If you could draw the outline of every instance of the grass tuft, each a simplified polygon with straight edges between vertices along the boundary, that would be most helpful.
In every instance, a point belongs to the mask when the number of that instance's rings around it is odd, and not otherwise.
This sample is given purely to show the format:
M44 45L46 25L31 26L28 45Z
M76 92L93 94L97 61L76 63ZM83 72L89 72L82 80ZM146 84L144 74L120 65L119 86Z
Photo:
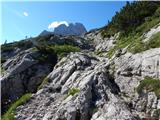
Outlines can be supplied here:
M17 107L27 102L30 98L32 94L30 93L28 93L24 95L13 103L11 105L5 114L3 115L1 120L14 120L15 118L14 119L15 113L15 111Z
M69 89L69 90L67 94L67 97L71 95L72 96L73 96L77 93L81 91L80 90L79 88L73 88Z
M48 83L49 79L48 77L45 77L42 82L39 86L37 90L43 89L41 88Z
M145 90L148 92L154 92L159 99L160 97L160 80L151 78L152 77L145 77L144 80L142 80L137 88L137 91L139 94Z

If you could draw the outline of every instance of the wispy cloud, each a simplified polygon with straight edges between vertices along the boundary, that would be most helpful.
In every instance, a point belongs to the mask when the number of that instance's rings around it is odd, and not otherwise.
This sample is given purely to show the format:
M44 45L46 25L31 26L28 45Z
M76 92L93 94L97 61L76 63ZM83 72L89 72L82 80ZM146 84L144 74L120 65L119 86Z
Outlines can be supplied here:
M27 17L28 17L29 14L27 12L23 12L23 15Z
M66 24L64 25L69 26L69 24L65 21L55 21L53 22L48 25L48 29L53 29L57 27L62 24Z
M19 10L14 9L9 7L10 6L5 5L4 8L4 9L13 14L20 18L24 18L29 16L29 13L25 11Z

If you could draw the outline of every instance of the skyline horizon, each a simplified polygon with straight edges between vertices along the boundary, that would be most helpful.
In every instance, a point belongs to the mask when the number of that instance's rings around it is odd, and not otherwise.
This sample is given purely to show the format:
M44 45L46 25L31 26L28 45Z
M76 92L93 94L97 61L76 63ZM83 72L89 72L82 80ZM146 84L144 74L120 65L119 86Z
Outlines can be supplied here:
M52 33L53 29L48 29L51 24L55 22L55 24L51 27L58 25L59 23L57 22L65 22L65 24L72 23L82 23L85 27L87 31L89 31L95 29L100 28L106 25L108 20L110 21L117 11L119 11L126 3L126 1L99 1L101 2L96 1L80 2L82 1L77 2L73 1L69 2L61 2L63 1L57 2L51 1L43 2L45 1L39 2L34 2L2 2L2 18L1 16L2 22L2 38L1 44L2 44L7 40L8 43L25 39L26 36L36 37L37 36L44 30L51 31Z

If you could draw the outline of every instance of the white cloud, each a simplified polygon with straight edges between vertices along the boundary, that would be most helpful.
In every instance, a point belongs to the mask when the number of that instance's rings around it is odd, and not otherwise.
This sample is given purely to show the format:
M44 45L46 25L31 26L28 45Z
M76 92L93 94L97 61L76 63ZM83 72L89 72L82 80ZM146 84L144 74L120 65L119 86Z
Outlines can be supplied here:
M23 15L27 17L28 15L28 13L27 12L23 12Z
M48 27L48 29L53 29L57 27L62 24L66 24L64 25L69 26L69 24L65 21L55 21L51 23L50 23Z

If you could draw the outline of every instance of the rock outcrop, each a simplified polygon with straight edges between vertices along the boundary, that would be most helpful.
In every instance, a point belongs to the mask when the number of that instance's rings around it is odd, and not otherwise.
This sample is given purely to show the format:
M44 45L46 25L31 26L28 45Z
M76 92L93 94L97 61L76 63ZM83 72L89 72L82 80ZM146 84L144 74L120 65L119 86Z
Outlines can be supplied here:
M156 114L155 110L159 109L160 100L155 95L152 91L143 96L139 95L135 90L140 82L144 76L148 75L152 77L159 78L159 72L160 68L156 65L160 60L160 49L158 48L147 51L143 53L133 55L129 53L125 55L111 60L104 58L89 55L82 53L72 53L65 58L62 59L54 68L54 70L46 77L49 79L49 83L45 85L43 89L40 90L35 94L31 97L30 101L23 106L18 107L16 113L16 119L41 119L46 120L52 119L57 120L61 119L74 120L78 119L81 120L89 120L87 119L96 120L126 120L131 119L135 120L144 119L149 119L149 116L154 117L153 112L158 118L160 113ZM71 95L69 91L73 89L77 89L78 91ZM142 103L145 104L143 109ZM114 69L110 69L113 67L114 65Z
M129 119L136 118L136 116L132 115L128 107L124 102L125 101L120 100L119 92L119 88L112 77L110 76L108 71L109 65L109 59L100 59L80 53L70 54L70 55L63 59L56 65L54 70L48 76L49 81L51 82L42 89L37 92L37 94L33 95L30 102L27 104L18 108L16 118L19 119L52 119L56 120L63 119L73 120L77 119L82 120L93 119L91 120L98 119L105 119L109 118L114 119ZM73 95L67 94L73 88L79 89L79 91ZM39 109L33 109L36 105ZM30 113L26 111L33 111Z
M93 30L93 31L86 33L85 36L86 39L92 41L92 45L93 43L95 47L95 51L98 51L107 52L112 48L113 48L116 42L117 37L118 39L119 33L114 35L115 36L113 36L109 38L103 38L101 34L100 30Z
M39 63L38 59L36 58L40 57L40 54L37 52L33 52L32 49L31 49L21 52L12 58L8 59L2 66L4 70L2 73L1 82L1 87L2 93L1 91L2 101L2 105L3 111L10 103L11 102L15 100L22 95L27 92L36 92L38 86L40 85L44 78L52 69L51 65Z

